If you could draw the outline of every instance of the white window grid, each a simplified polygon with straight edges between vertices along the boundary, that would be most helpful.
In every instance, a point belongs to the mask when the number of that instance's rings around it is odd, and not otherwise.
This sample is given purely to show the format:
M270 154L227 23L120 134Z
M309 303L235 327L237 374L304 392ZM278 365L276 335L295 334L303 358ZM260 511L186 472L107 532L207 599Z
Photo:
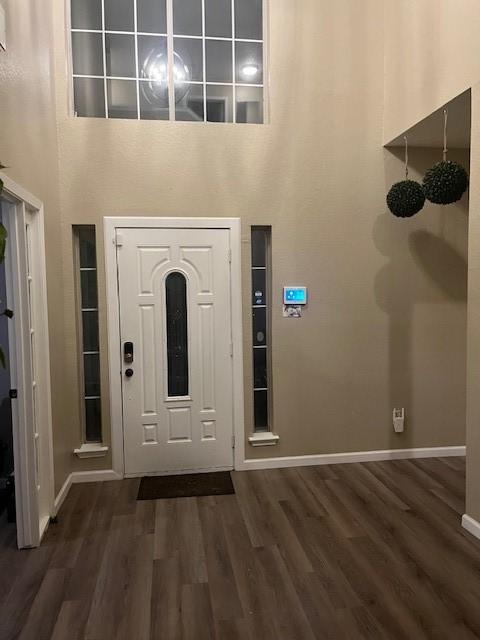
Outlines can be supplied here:
M266 1L262 7L262 39L237 38L235 34L235 0L231 1L232 37L205 36L205 0L202 0L202 35L187 35L174 33L173 20L173 0L166 0L167 33L137 31L137 0L134 0L134 31L112 30L105 29L105 1L101 0L102 10L102 29L81 29L70 27L70 33L94 33L102 35L103 66L104 75L77 74L72 72L72 78L101 79L104 83L105 119L109 119L107 80L120 80L136 82L136 94L137 120L142 119L141 115L139 90L141 82L151 82L151 78L140 78L138 72L138 36L162 37L167 38L169 121L176 121L175 112L175 99L174 84L185 84L203 86L203 122L211 124L224 124L207 120L207 86L223 86L232 88L232 121L226 124L236 123L236 87L253 87L262 89L263 95L263 125L266 121L267 109L267 101L265 79L267 71L267 58L265 48ZM174 39L192 39L202 41L203 80L174 81L172 59L173 61ZM134 36L135 42L135 76L115 76L106 74L107 65L106 60L106 35L125 35ZM238 42L262 44L263 58L263 83L255 83L235 82L236 72L236 58L235 45ZM206 80L206 48L205 43L210 40L231 42L232 48L232 82L214 82Z

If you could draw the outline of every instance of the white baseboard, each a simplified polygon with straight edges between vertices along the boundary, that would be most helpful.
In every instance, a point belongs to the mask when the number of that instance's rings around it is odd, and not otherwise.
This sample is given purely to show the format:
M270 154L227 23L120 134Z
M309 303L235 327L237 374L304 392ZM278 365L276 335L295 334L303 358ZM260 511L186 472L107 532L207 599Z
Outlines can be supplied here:
M50 518L48 515L43 517L40 521L40 542L43 538L43 537L47 530L50 522Z
M119 480L123 478L113 470L98 470L96 471L74 472L71 475L71 480L72 484L76 483L97 482L104 481Z
M72 482L71 478L72 474L69 474L56 497L54 501L53 516L56 516L69 492Z
M253 459L244 460L237 470L248 470L281 468L303 466L342 464L360 462L383 461L399 459L464 456L466 455L466 446L451 446L449 447L417 448L345 453L296 456Z
M466 514L462 515L462 527L466 529L470 533L477 538L480 539L480 522L479 522Z
M358 462L381 461L404 459L439 457L466 456L466 446L451 446L449 447L417 448L331 454L326 454L265 458L244 460L241 464L236 466L236 470L270 469L303 466L342 464ZM68 476L54 501L54 515L56 515L68 494L72 484L79 483L119 480L123 477L113 470L99 470L95 471L75 472ZM468 516L464 515L464 527L472 533L476 526L480 530L480 525Z
M234 467L230 466L211 467L204 469L197 469L167 470L147 472L125 473L123 477L127 479L139 478L146 477L167 476L208 473L227 471L232 471ZM119 480L120 476L118 476Z
M72 484L79 483L95 482L117 480L123 479L121 476L112 470L98 470L96 471L74 472L69 475L65 481L54 501L54 515L56 515L60 509L64 501L67 496Z

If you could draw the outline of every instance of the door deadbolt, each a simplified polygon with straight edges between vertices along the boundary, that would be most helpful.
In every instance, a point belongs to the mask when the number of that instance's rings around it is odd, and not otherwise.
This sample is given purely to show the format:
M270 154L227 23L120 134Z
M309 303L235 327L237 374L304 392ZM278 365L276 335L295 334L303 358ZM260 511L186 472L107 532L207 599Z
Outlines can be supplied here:
M124 363L129 364L133 363L134 355L134 351L133 342L125 342L124 345Z
M125 376L129 378L133 376L134 372L133 369L129 368L125 370Z

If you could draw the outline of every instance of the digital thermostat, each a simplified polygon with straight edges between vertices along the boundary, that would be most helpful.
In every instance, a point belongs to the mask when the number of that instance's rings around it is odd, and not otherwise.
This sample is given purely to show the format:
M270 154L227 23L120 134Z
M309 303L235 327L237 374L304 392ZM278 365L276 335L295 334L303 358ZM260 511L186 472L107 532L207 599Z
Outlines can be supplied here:
M285 305L303 305L307 304L307 287L301 286L290 287L283 287L283 301Z

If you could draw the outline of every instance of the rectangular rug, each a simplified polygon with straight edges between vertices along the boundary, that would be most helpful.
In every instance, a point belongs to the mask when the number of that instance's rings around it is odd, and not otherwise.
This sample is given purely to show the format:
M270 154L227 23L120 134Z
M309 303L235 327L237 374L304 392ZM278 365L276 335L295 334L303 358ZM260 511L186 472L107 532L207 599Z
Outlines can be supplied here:
M157 476L146 476L141 479L138 493L137 500L153 500L171 498L191 497L234 494L235 492L231 477L230 472L226 471L224 472L214 472L179 475Z

